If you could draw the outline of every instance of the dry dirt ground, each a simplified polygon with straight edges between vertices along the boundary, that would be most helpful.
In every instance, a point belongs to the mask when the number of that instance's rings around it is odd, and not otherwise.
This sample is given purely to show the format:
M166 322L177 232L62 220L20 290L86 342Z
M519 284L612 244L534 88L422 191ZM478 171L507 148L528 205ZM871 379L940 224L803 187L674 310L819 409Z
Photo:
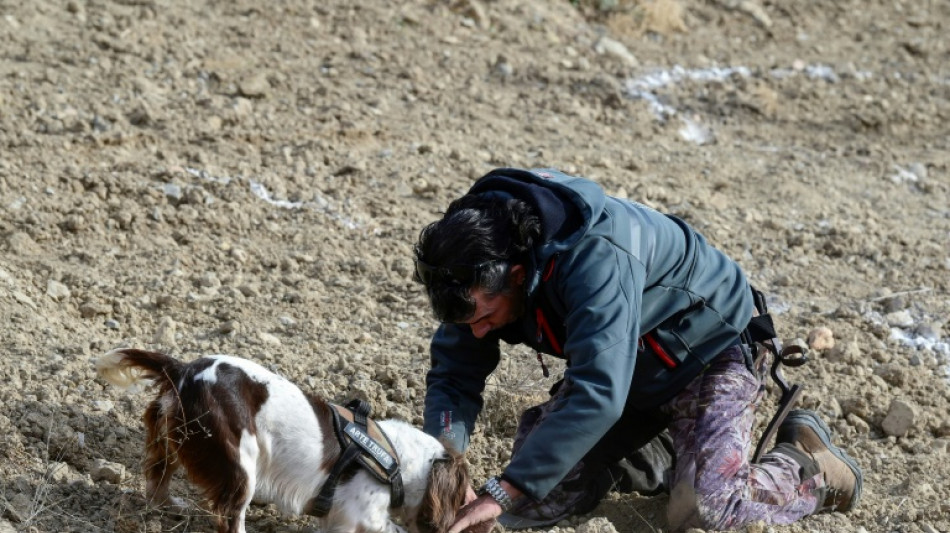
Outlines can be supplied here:
M854 513L813 516L791 526L753 527L749 531L950 532L950 388L947 375L950 304L950 4L942 0L798 0L645 0L641 3L552 0L280 0L0 0L0 334L5 352L0 366L0 531L210 531L211 523L187 483L173 485L194 507L178 514L145 510L139 466L145 394L130 396L105 387L94 375L92 361L109 348L126 345L165 350L186 359L221 351L252 358L334 401L358 395L371 400L378 416L397 416L420 425L429 336L435 327L419 287L411 281L411 247L419 230L479 176L496 166L550 166L592 177L608 190L684 217L740 262L770 298L783 338L807 338L816 327L830 328L837 345L815 350L813 363L785 374L806 387L804 406L819 409L866 473L863 503ZM479 483L505 463L517 412L542 398L547 385L531 355L512 347L489 389L488 405L469 457ZM613 494L593 514L559 524L556 531L666 531L665 498ZM248 523L251 532L312 531L313 522L255 505Z

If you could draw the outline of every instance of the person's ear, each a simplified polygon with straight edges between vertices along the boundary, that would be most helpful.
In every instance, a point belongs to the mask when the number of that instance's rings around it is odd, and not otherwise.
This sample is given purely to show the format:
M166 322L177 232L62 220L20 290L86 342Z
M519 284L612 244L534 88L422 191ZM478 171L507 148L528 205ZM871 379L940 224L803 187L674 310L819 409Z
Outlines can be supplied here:
M524 266L520 264L518 264L511 267L510 274L510 278L512 282L516 286L520 286L524 284L526 276L526 270Z

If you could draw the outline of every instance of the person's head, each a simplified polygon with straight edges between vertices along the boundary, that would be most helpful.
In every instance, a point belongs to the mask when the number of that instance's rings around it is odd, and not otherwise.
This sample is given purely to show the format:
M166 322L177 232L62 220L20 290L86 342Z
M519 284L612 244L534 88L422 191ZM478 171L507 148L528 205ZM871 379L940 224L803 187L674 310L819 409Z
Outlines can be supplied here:
M482 337L487 323L493 329L502 325L499 321L509 322L520 316L523 297L521 289L526 277L525 266L533 244L540 234L540 219L524 201L490 194L465 195L450 204L443 218L424 227L415 246L416 280L425 284L431 307L437 319L445 323L470 323L475 334Z

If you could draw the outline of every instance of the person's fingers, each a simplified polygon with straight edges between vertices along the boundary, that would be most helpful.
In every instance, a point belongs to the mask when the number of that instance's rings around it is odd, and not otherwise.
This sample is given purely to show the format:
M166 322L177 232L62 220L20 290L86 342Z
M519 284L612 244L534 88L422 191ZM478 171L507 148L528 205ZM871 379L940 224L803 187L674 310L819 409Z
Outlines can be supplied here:
M470 487L468 487L465 498L464 503L466 505L470 503L475 500L477 496L474 490Z
M494 500L489 497L477 499L460 510L455 522L447 533L459 533L473 526L488 521L493 521L494 518L501 514L501 508Z

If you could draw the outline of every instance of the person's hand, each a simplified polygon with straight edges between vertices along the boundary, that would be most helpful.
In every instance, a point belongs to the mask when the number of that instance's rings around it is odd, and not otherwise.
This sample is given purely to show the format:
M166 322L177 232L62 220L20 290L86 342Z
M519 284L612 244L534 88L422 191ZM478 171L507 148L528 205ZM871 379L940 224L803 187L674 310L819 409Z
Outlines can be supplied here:
M501 506L489 495L484 495L477 498L463 507L459 512L454 523L447 533L460 533L464 531L483 533L489 531L494 522L494 519L502 514Z

